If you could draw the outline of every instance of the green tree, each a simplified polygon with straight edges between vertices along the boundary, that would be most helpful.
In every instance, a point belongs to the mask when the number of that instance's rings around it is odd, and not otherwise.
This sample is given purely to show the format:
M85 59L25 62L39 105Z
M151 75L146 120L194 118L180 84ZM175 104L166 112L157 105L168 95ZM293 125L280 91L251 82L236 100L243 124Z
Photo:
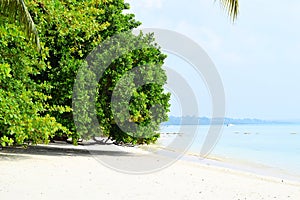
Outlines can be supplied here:
M1 90L2 106L10 105L11 95L16 91L28 91L28 93L16 93L18 97L27 99L23 103L18 101L11 105L20 110L9 109L10 115L6 109L1 109L0 140L3 144L20 143L25 141L40 142L48 142L48 137L64 134L68 137L72 137L74 144L79 138L93 136L96 132L92 133L87 130L76 130L71 110L74 81L80 67L85 64L85 59L88 54L103 41L119 33L129 31L139 26L140 22L135 21L133 14L124 14L124 10L128 9L129 5L122 0L94 0L86 1L72 0L64 1L26 0L27 9L23 0L14 1L0 0L0 12L8 19L17 19L16 25L20 24L25 27L25 33L29 39L33 38L38 46L42 49L41 54L33 51L29 44L24 43L25 39L17 27L13 25L13 30L18 30L20 34L17 40L0 36L3 48L1 52L2 64L1 81L6 84L10 76L15 77L16 83ZM165 74L161 69L165 57L154 43L152 35L144 35L134 36L128 33L125 48L131 49L133 45L142 45L141 49L126 53L113 62L105 72L98 85L97 96L92 100L96 100L97 115L102 132L119 143L147 143L155 141L158 136L155 132L161 122L167 120L169 94L164 94L162 87L166 80ZM133 133L126 133L117 126L112 112L111 101L112 93L117 83L121 81L121 77L136 66L146 65L143 72L151 72L146 77L151 78L155 77L160 80L158 84L148 84L137 89L129 91L133 95L129 102L130 117L116 115L122 123L132 122L139 125L140 129ZM235 20L238 10L238 0L220 0L231 17ZM79 120L84 124L88 124L92 119L87 115ZM87 73L86 80L93 78L99 69L95 69L91 73ZM21 79L17 75L18 67L25 71L21 73L27 78ZM12 34L5 29L1 29L4 35ZM156 103L162 106L150 110ZM43 66L35 71L35 66ZM6 119L8 115L13 117L10 120ZM7 43L14 44L12 49ZM13 52L17 55L9 57ZM56 127L49 131L50 126ZM8 21L3 25L8 27ZM34 60L31 64L28 60ZM16 37L16 33L11 35ZM41 41L39 45L39 37Z
M51 136L53 137L57 131L60 131L69 134L68 130L60 124L56 122L55 118L46 113L47 110L54 109L47 105L46 100L51 97L46 95L42 92L50 87L45 83L37 84L31 77L39 73L46 68L43 56L38 53L32 45L28 44L21 29L13 24L9 24L5 19L0 17L4 25L5 26L0 26L0 145L3 146L16 144L33 143L48 143Z
M158 46L155 45L153 35L145 35L141 34L136 36L130 32L126 32L113 37L108 41L101 43L101 48L92 54L92 59L87 58L91 64L89 66L96 75L101 77L99 83L97 93L97 113L100 125L104 134L107 135L118 143L147 143L154 142L160 134L155 132L159 129L159 125L168 119L167 113L169 110L169 105L170 94L164 93L163 87L166 83L167 78L165 72L162 68L163 63L166 56L162 54ZM77 110L81 108L85 101L81 101L78 105ZM107 66L107 63L112 60L114 61ZM85 98L82 94L78 99Z
M33 40L36 44L39 50L40 48L39 39L37 30L29 12L28 11L24 1L22 0L0 0L0 15L1 13L5 15L9 18L9 19L14 20L16 19L20 24L24 26L24 31L27 35L28 38Z
M45 82L49 82L52 88L44 92L52 98L46 101L51 106L72 107L73 86L80 66L84 65L86 56L103 41L119 33L129 31L139 26L140 22L134 21L134 14L125 14L122 12L130 7L123 0L119 0L100 2L95 0L87 1L81 1L71 0L67 2L57 1L41 1L37 3L34 1L28 1L27 4L31 15L39 28L39 33L40 39L44 47L43 51L46 55L48 67L47 69L34 77L37 83ZM163 93L162 85L165 83L166 78L165 74L161 69L162 64L165 57L158 48L153 46L153 37L141 35L137 36L129 34L124 44L125 48L129 48L139 41L146 48L142 48L138 51L130 52L113 62L105 72L98 86L98 94L96 99L97 105L97 115L102 132L113 139L117 142L132 143L146 143L154 141L159 136L153 132L158 129L159 122L165 121L167 117L169 95ZM135 96L131 101L131 119L134 123L143 124L148 128L149 137L138 135L133 136L124 132L117 128L114 117L111 112L110 100L113 89L120 78L129 70L144 63L157 67L164 81L161 85L151 85L152 94L148 92L149 88L140 89L140 91L136 91ZM57 121L73 132L72 137L74 144L79 138L92 136L98 133L85 130L77 130L73 121L73 113L67 112L49 111L48 114L55 117ZM147 110L151 105L161 103L165 109L160 112L156 112L160 120L150 123L151 114ZM89 124L90 117L80 119L83 125ZM99 73L96 71L102 69L95 69L94 73ZM139 109L143 106L143 110Z

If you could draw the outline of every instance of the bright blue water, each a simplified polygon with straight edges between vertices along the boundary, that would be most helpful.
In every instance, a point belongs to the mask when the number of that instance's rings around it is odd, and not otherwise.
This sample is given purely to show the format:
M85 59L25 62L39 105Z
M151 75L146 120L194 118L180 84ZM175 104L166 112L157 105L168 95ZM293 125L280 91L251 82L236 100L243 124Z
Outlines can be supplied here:
M225 158L231 160L236 160L259 165L271 168L288 173L288 174L300 177L300 125L236 125L232 126L224 126L221 136L211 154L221 158ZM188 152L199 153L205 138L208 132L209 126L198 126L198 129L196 133L196 137ZM177 132L180 128L180 126L166 126L162 128L162 132ZM164 143L172 138L170 136Z

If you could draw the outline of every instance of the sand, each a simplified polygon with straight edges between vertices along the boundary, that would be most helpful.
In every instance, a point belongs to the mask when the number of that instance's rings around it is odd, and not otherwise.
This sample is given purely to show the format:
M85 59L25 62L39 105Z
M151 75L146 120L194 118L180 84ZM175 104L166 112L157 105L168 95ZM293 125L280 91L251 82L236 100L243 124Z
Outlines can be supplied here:
M117 172L103 165L81 147L72 147L72 149L66 150L35 149L21 150L3 149L0 153L0 198L3 199L71 199L110 199L115 200L120 199L124 200L129 199L176 199L231 200L244 200L275 199L286 200L284 199L296 200L300 200L300 183L280 179L276 178L263 176L222 167L187 161L177 161L172 165L162 170L149 174L133 175ZM104 154L102 156L118 156Z

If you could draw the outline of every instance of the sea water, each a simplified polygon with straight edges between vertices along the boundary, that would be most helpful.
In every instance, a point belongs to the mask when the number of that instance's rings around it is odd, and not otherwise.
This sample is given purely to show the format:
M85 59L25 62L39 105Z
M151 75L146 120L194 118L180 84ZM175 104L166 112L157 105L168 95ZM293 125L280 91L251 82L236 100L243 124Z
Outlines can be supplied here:
M300 125L288 124L254 125L237 125L223 126L219 139L215 141L214 147L210 153L211 156L220 158L231 163L243 163L246 167L255 166L265 172L270 171L277 173L285 174L294 179L300 180ZM194 139L188 149L188 153L192 153L194 155L200 154L204 141L208 136L209 125L200 125L195 128L194 125L188 125L184 130L196 131ZM162 137L162 145L166 146L176 137L176 134L165 134L168 133L177 133L182 130L182 126L171 125L161 127Z

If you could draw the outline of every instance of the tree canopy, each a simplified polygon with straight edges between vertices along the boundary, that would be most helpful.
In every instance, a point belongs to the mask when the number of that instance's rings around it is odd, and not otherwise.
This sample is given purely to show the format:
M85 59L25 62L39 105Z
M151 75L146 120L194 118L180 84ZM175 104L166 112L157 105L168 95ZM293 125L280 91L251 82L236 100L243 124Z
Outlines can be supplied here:
M25 142L49 142L49 138L56 136L63 136L72 139L75 145L79 138L87 138L100 134L94 130L78 130L74 123L72 105L73 87L79 68L86 63L86 58L92 50L102 43L106 39L123 32L129 31L123 45L126 53L109 65L97 86L96 98L95 100L101 133L113 139L118 143L145 143L154 142L158 136L157 132L160 122L167 120L170 94L164 94L163 85L166 81L166 74L161 68L165 57L154 43L152 35L142 35L136 36L130 33L132 29L138 27L141 23L135 20L133 14L124 14L124 10L128 9L129 5L122 0L101 1L95 0L86 1L72 0L66 1L28 0L26 3L30 14L37 28L40 40L41 52L35 52L31 45L25 43L26 33L21 31L21 27L7 20L0 33L8 37L1 36L2 48L1 53L2 63L8 68L5 72L6 76L1 76L1 80L10 77L21 85L19 89L13 89L17 84L12 87L2 87L1 95L5 94L1 103L9 105L11 101L16 101L13 107L20 109L17 121L12 119L7 125L8 111L13 113L18 111L11 109L7 110L4 106L0 108L0 117L5 118L0 125L0 139L3 144L21 144ZM137 124L145 129L138 134L132 134L122 131L116 124L111 108L111 96L116 84L121 77L137 66L143 66L145 72L149 71L150 78L154 74L160 74L161 84L148 84L137 89L130 91L133 95L132 99L128 102L130 115L125 121ZM32 128L29 124L34 122L34 114L37 119L48 119L56 128L50 131L39 123L40 128ZM156 112L156 116L151 115L150 108L155 104L160 104L164 109ZM22 132L24 137L18 139L20 123L31 131ZM82 124L87 125L90 120L89 115L85 118L79 118ZM8 28L3 28L10 26L13 31L18 31L19 37L12 36ZM134 45L139 45L143 48L133 51L129 49ZM19 100L23 98L25 93L29 95L22 104ZM28 134L39 136L40 140L34 139ZM91 75L95 75L100 68L95 68ZM21 77L14 72L23 70ZM13 99L7 94L14 95ZM26 114L28 108L31 113ZM15 128L19 130L7 131ZM36 109L30 108L36 105ZM13 53L13 57L8 56ZM116 46L111 48L120 48Z
M122 0L66 0L55 1L41 0L0 0L0 135L0 142L1 146L8 145L30 143L47 143L55 136L71 138L75 145L80 137L87 139L100 134L109 137L118 143L125 143L138 144L154 142L160 136L157 132L160 124L168 119L169 104L170 94L164 92L163 86L166 82L167 78L162 66L166 57L155 43L153 35L132 35L131 30L138 27L141 23L136 21L133 14L125 14L124 10L129 9L129 5ZM126 33L121 43L115 40L115 45L100 51L97 55L97 68L85 60L91 52L108 40L121 33ZM79 85L76 96L85 99L76 111L72 109L73 88L78 73L83 73L82 79L84 84ZM238 13L238 0L219 0L234 21ZM102 75L96 86L95 96L88 94L86 88L86 83L95 78L100 70ZM91 116L88 112L89 106L88 101L95 102L97 120L99 125L98 129L94 127ZM105 56L121 50L125 52L104 68ZM140 86L141 76L150 82ZM81 67L89 65L89 71L80 71ZM73 119L77 112L81 113L75 118L77 122L76 127ZM118 104L112 105L112 99L117 100ZM121 126L127 127L129 131L124 131ZM128 76L127 82L121 77ZM130 73L138 67L134 74ZM35 43L28 43L28 39ZM130 127L139 127L131 130Z

